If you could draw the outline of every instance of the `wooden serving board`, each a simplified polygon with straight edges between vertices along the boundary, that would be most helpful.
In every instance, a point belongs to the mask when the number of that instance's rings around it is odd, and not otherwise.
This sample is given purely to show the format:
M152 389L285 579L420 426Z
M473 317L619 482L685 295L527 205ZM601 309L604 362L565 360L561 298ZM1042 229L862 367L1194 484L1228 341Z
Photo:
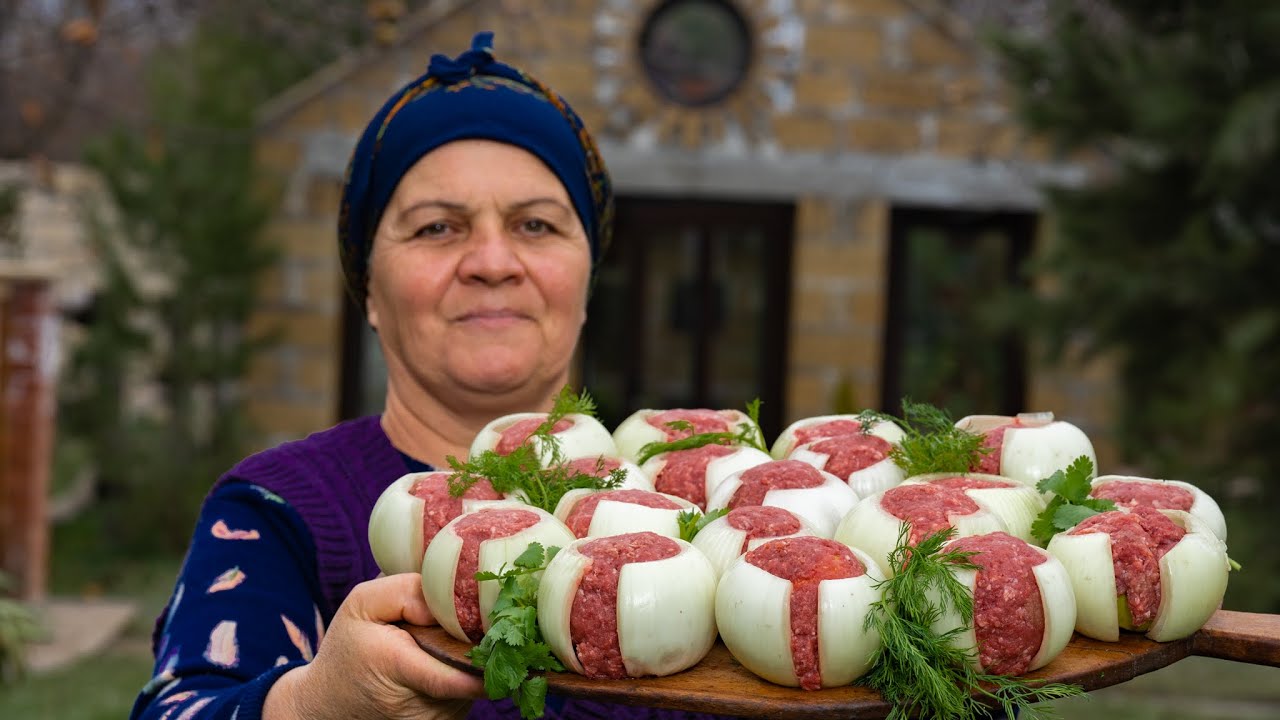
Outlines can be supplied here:
M572 673L546 673L550 692L561 695L616 703L760 718L886 718L891 708L877 693L859 685L808 691L775 685L755 676L736 661L719 641L705 659L691 669L668 677L619 680L594 680ZM1086 691L1111 686L1195 655L1280 667L1280 616L1220 610L1193 637L1166 643L1155 643L1138 634L1123 633L1119 642L1107 643L1075 635L1062 654L1046 667L1027 675L1027 679L1080 684ZM423 649L432 656L453 667L480 673L464 655L472 645L455 640L439 627L404 626Z

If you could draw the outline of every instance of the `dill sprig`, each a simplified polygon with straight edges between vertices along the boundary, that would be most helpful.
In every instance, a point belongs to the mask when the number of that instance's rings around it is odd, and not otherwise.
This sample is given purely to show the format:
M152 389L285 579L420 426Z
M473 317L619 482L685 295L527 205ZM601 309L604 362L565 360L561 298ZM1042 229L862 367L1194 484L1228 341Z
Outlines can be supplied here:
M942 551L944 544L956 534L952 527L934 534L913 547L908 544L909 526L904 523L900 528L897 544L888 561L899 572L878 584L883 596L872 607L863 629L878 631L882 645L874 658L872 668L860 682L878 691L893 708L888 719L901 720L912 717L974 718L985 712L987 703L999 704L1011 718L1020 710L1022 718L1046 717L1046 711L1032 704L1082 694L1081 687L1059 683L1035 685L1010 677L979 672L972 667L970 652L955 646L956 636L972 625L973 603L969 590L952 574L955 569L973 569L972 552ZM962 626L941 634L932 628L935 622L951 611L962 617Z
M570 414L580 414L594 417L595 403L585 389L578 396L567 386L560 391L549 415L524 442L505 456L489 450L464 462L451 455L446 459L454 473L449 479L449 491L452 496L459 497L480 480L487 480L499 494L515 493L528 504L553 513L563 495L574 489L616 489L625 479L625 471L620 468L603 477L574 470L565 464L565 457L558 438L553 434L554 424ZM598 461L597 472L604 466Z
M761 402L757 397L746 404L749 423L739 423L734 432L693 433L693 425L687 421L673 421L666 424L675 431L691 432L687 437L669 441L656 441L648 443L640 448L636 465L642 465L648 460L662 453L699 448L710 444L733 445L744 447L753 447L768 452L759 424L759 413Z
M857 418L865 433L877 422L895 422L904 430L904 438L891 449L889 456L908 477L922 474L944 472L967 472L977 466L982 456L991 451L983 446L984 436L955 426L954 422L946 411L925 403L916 403L905 397L902 402L903 418L876 411L864 410Z

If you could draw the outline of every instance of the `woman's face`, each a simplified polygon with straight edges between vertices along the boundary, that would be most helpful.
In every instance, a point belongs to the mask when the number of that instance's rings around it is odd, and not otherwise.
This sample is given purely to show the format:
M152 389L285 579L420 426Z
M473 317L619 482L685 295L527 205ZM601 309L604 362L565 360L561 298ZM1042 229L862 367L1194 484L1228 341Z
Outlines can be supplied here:
M447 143L424 156L400 179L376 231L369 265L367 317L378 334L388 366L390 393L424 392L437 399L462 392L465 396L550 395L567 381L568 367L583 324L591 260L587 236L562 183L535 155L514 146L482 139Z

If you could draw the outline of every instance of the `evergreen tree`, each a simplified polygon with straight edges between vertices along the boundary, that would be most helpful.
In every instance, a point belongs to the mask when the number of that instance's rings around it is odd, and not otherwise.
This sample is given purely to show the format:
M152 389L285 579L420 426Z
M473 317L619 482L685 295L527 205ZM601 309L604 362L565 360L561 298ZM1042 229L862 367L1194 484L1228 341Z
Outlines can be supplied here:
M996 39L1022 122L1066 151L1097 158L1098 179L1085 187L1047 189L1055 240L1035 268L1055 278L1053 295L1031 299L1026 327L1040 327L1056 352L1079 338L1093 351L1113 355L1119 362L1119 438L1127 458L1155 475L1195 481L1227 504L1234 504L1233 548L1262 527L1245 522L1247 512L1265 518L1276 510L1277 487L1269 477L1280 464L1280 445L1274 438L1280 415L1280 173L1280 4L1250 0L1093 0L1052 2L1047 25L1035 36L1003 36ZM1277 561L1259 556L1254 563L1233 552L1246 566L1245 578L1267 583L1247 603L1277 602L1280 586L1261 578Z

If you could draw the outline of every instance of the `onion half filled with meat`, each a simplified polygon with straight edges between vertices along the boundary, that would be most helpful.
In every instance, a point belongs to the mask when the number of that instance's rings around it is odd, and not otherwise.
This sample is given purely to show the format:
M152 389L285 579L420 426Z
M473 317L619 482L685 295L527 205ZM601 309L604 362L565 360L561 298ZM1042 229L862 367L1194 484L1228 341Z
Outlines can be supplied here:
M717 634L714 610L716 580L709 561L687 542L646 532L598 538L583 538L564 547L547 567L539 588L538 619L545 640L564 667L589 677L618 679L626 677L666 676L694 666L710 651Z
M551 514L532 506L501 505L479 509L455 518L439 532L427 547L421 568L423 593L432 615L451 636L464 642L479 643L490 626L489 616L500 589L497 580L476 581L474 574L483 571L498 573L504 565L509 566L534 542L549 546L563 547L575 539L568 528Z
M874 629L865 629L865 621L873 603L879 600L877 564L862 552L832 540L814 537L794 537L772 540L738 558L722 575L716 594L716 616L726 649L747 669L772 683L811 690L849 684L868 670L881 640Z
M1121 629L1144 632L1150 639L1161 642L1187 637L1202 626L1221 604L1227 586L1229 567L1225 544L1198 519L1185 512L1137 506L1093 515L1068 531L1055 534L1046 549L1063 563L1071 580L1077 603L1077 632L1097 640L1117 641Z

